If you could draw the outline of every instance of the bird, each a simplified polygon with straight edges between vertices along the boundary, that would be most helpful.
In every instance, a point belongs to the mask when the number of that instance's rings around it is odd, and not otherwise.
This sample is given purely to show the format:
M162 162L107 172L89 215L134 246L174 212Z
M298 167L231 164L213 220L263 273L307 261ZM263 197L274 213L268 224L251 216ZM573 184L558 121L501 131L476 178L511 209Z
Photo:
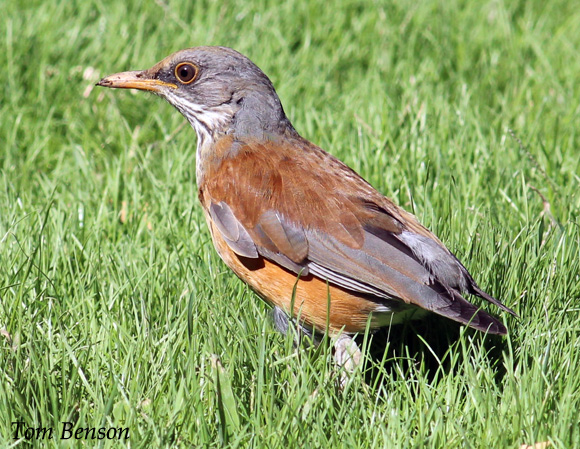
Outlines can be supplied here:
M272 306L275 326L284 333L294 322L302 335L327 335L334 340L336 361L341 365L356 366L362 356L353 338L368 328L372 331L431 313L444 317L488 334L507 335L507 329L501 321L465 299L467 294L481 298L516 317L515 312L481 289L465 267L447 247L412 214L395 204L339 159L302 137L289 120L271 81L262 70L247 57L229 47L201 46L177 51L147 70L116 73L99 80L98 86L149 91L165 99L187 119L197 133L196 174L198 194L215 248L226 265L260 297Z

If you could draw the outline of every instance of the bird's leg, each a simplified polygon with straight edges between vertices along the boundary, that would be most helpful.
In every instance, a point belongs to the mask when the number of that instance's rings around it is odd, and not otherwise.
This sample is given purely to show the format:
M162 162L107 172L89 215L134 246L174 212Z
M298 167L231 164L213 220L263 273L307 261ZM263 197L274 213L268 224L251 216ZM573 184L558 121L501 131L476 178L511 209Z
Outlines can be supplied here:
M295 346L300 346L305 342L311 342L317 347L321 340L320 334L316 334L309 328L291 318L279 307L275 306L272 310L272 315L275 328L285 336L289 331L293 332Z

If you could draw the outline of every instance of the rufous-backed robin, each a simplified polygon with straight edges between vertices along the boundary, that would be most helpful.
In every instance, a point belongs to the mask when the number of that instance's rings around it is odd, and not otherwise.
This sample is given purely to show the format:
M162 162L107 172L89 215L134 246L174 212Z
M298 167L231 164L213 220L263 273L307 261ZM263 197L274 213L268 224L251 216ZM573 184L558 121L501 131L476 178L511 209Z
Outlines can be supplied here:
M480 288L463 265L416 217L397 206L341 161L299 135L287 117L270 80L254 63L240 53L226 47L198 47L175 52L148 70L118 73L102 79L97 85L114 88L131 88L149 91L163 97L186 117L197 133L196 172L199 196L217 253L230 269L274 308L277 327L283 330L288 326L287 316L297 319L304 332L326 332L344 343L344 337L364 331L368 322L371 330L397 323L414 311L424 309L490 334L506 334L506 329L500 321L467 301L462 295L466 293L481 297L510 313L515 313ZM343 360L353 354L348 343L337 350L350 352L341 356Z

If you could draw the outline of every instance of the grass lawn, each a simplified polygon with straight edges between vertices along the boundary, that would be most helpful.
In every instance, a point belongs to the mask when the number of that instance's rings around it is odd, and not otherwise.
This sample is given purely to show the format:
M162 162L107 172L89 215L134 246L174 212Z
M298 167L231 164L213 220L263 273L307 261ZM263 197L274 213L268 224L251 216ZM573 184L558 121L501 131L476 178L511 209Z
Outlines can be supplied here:
M431 448L514 448L548 441L553 448L580 448L580 9L572 1L372 1L310 2L252 1L40 1L0 0L0 447L106 447ZM345 389L339 389L329 347L294 349L291 338L279 335L270 323L268 308L224 266L213 249L197 198L195 179L195 133L171 106L149 94L93 88L101 76L124 70L147 68L173 51L196 45L226 45L245 53L270 76L294 125L302 135L344 160L386 195L414 213L458 255L481 286L517 312L520 320L498 312L511 332L506 338L491 338L435 317L361 338L369 357ZM129 428L130 438L121 441L61 439L63 421L80 428ZM52 440L13 440L16 420L30 427L55 428Z

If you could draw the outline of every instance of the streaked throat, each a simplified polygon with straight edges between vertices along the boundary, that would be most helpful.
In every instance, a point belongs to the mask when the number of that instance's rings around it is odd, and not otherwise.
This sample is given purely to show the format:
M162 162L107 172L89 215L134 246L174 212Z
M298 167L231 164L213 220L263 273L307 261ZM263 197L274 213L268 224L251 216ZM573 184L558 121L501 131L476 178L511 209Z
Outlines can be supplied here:
M234 114L233 108L227 103L213 107L205 106L186 101L182 97L171 95L168 99L182 114L190 123L197 135L196 164L196 175L199 183L201 178L200 165L205 156L206 151L211 147L212 143L216 141L220 135L227 134Z

